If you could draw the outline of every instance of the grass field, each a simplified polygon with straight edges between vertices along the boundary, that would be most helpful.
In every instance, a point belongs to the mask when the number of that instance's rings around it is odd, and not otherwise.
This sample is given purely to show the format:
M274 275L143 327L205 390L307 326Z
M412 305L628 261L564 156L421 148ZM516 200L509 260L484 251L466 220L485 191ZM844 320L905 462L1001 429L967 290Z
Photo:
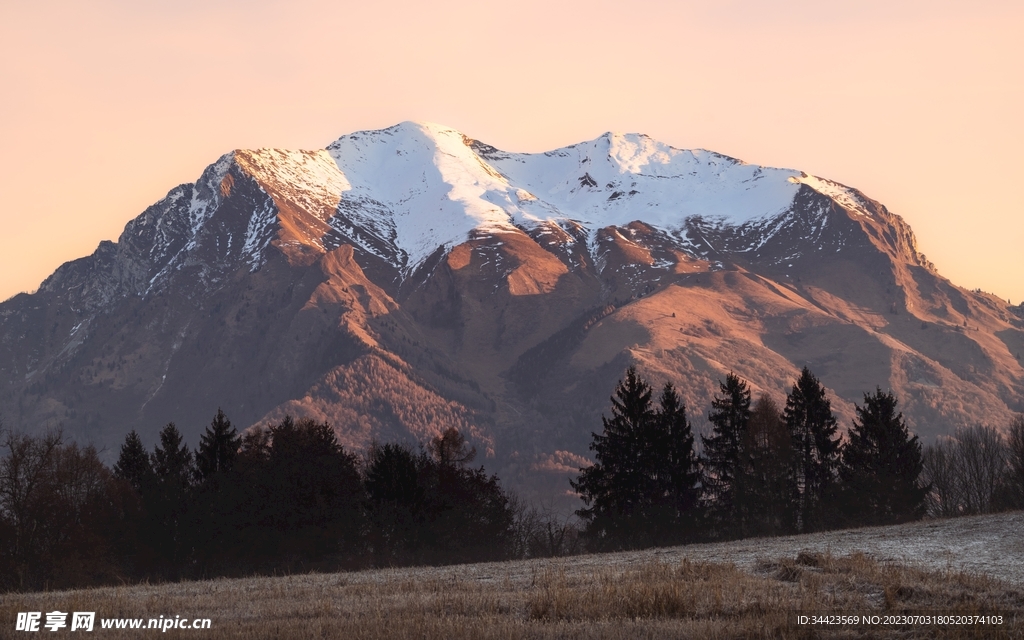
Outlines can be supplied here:
M0 637L29 637L13 630L18 612L94 611L98 618L210 618L212 630L123 631L95 628L95 638L127 638L158 634L174 637L261 638L621 638L984 637L1024 638L1024 582L1020 574L1023 514L1017 513L851 531L548 560L192 582L0 596ZM796 624L799 613L889 614L1001 614L1002 625L861 624L822 628ZM999 567L983 568L1000 553L1005 554Z

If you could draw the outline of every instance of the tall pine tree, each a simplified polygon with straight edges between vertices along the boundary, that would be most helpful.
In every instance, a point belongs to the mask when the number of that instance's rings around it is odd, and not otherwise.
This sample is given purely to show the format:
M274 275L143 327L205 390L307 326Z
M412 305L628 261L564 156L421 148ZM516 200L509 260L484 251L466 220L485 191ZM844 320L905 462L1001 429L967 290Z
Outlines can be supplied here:
M175 573L189 551L189 543L193 535L186 515L190 507L195 476L195 468L192 454L173 422L169 423L159 432L159 442L154 449L151 459L154 475L154 489L145 501L145 507L150 518L151 540L158 556L163 561L165 569Z
M709 418L713 428L711 437L702 436L704 477L703 482L708 503L707 510L716 535L720 537L745 536L749 527L747 515L750 497L750 479L742 459L743 444L751 417L751 395L747 384L731 372L720 386L721 396L715 396Z
M216 473L226 472L231 470L241 444L241 437L220 408L201 438L200 445L195 454L196 466L201 480L206 481Z
M238 532L246 523L245 510L239 508L249 490L243 486L245 479L234 470L242 440L221 409L217 413L201 437L200 444L195 453L196 469L199 481L191 513L191 520L196 537L194 547L197 560L202 562L204 569L211 569L230 561L231 550L238 547Z
M126 437L121 447L119 458L114 467L114 475L128 482L141 497L148 491L152 484L154 477L154 473L150 458L137 432L133 429Z
M653 424L657 431L643 449L652 459L649 467L657 484L657 497L653 543L661 545L688 542L697 538L699 521L700 476L698 461L694 451L694 436L686 414L686 408L671 384L666 382L659 400L659 406Z
M652 404L652 388L630 367L616 388L612 401L612 419L602 418L604 426L602 434L594 434L591 449L596 452L597 464L582 470L579 478L571 483L588 507L577 512L587 525L584 534L593 549L617 549L672 544L693 540L697 532L700 476L693 447L694 439L684 406L671 384L665 384L656 409Z
M837 433L837 422L823 387L805 366L787 398L784 416L792 441L797 486L800 493L798 510L799 526L802 533L824 530L836 524L835 506L834 502L841 440Z
M864 395L864 405L855 407L857 416L848 435L848 443L843 447L840 474L843 484L843 509L850 523L862 526L900 523L920 519L925 513L925 500L931 486L921 486L919 479L922 469L922 455L917 436L910 436L902 415L896 412L897 398L891 393L884 393L877 387L875 393Z
M590 449L595 452L596 464L581 470L580 476L570 484L581 496L586 507L576 512L586 524L585 535L593 549L633 548L650 544L639 532L646 528L642 523L646 504L651 494L642 466L642 443L651 430L654 414L651 404L652 388L637 375L635 367L627 368L625 380L619 381L612 399L612 419L601 416L604 428L601 434L593 433Z

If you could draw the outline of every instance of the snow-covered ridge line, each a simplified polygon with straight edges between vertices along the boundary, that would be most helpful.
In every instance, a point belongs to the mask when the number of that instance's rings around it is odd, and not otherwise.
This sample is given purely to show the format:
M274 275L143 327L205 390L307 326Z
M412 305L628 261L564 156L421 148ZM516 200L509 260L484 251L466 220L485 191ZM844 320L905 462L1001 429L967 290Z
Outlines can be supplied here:
M774 228L766 222L790 211L798 191L807 186L857 215L871 215L866 203L855 191L837 183L793 170L758 166L710 151L677 149L641 134L606 133L596 139L541 153L508 153L474 140L453 129L436 124L405 122L386 129L349 133L319 151L292 151L275 149L241 150L226 154L208 168L191 188L172 193L126 227L142 243L151 243L145 261L150 268L138 292L149 291L174 270L182 268L206 237L203 230L232 191L231 173L251 177L273 202L273 209L255 205L235 236L216 237L217 251L225 261L232 256L257 269L271 240L282 232L281 207L302 213L303 224L287 226L286 244L300 243L322 253L345 241L385 260L408 275L440 248L449 249L475 234L529 230L550 224L581 227L595 250L594 235L598 229L640 221L680 238L688 220L699 219L704 226Z
M371 199L384 205L394 229L394 246L407 260L400 266L410 271L440 247L449 248L466 240L474 230L507 230L513 227L529 229L542 224L576 222L593 234L598 229L640 220L669 232L681 230L688 218L698 217L726 226L738 226L757 219L774 217L788 211L805 175L798 171L761 167L705 150L679 150L639 134L605 134L597 139L542 153L529 154L505 152L466 137L460 131L434 124L405 122L383 130L357 132L341 137L327 148L353 188L341 201Z

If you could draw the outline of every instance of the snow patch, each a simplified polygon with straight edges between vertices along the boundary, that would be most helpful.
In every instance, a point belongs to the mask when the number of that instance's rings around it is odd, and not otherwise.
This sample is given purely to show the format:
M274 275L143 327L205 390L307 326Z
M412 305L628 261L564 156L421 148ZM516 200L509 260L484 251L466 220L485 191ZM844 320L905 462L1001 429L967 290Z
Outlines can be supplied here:
M800 176L790 177L790 181L796 184L805 184L820 193L832 199L855 215L869 217L871 216L866 203L856 191L837 182L806 174L801 174Z

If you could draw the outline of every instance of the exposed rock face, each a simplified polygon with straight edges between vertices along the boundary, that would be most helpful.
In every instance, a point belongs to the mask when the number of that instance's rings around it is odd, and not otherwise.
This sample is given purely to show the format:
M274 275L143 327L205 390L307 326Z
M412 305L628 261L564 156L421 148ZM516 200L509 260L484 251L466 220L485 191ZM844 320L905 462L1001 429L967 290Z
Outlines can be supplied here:
M127 430L137 428L150 443L161 425L174 420L192 444L219 406L240 426L278 419L287 413L330 420L347 446L364 447L373 439L422 441L450 425L469 432L491 468L511 482L549 496L569 489L563 478L584 462L615 383L630 363L656 384L673 381L700 424L719 380L731 370L780 401L805 364L830 388L845 426L862 394L878 386L895 390L909 424L926 440L965 424L1006 425L1024 406L1024 312L991 295L965 291L941 277L919 252L910 228L898 217L854 189L794 171L749 165L711 152L677 150L640 135L612 135L543 154L508 154L439 126L406 123L383 131L352 133L320 151L236 150L211 165L196 183L177 187L128 225L117 243L103 242L93 255L62 265L33 295L19 295L0 305L0 415L7 426L31 431L61 424L69 436L104 447L112 459Z

